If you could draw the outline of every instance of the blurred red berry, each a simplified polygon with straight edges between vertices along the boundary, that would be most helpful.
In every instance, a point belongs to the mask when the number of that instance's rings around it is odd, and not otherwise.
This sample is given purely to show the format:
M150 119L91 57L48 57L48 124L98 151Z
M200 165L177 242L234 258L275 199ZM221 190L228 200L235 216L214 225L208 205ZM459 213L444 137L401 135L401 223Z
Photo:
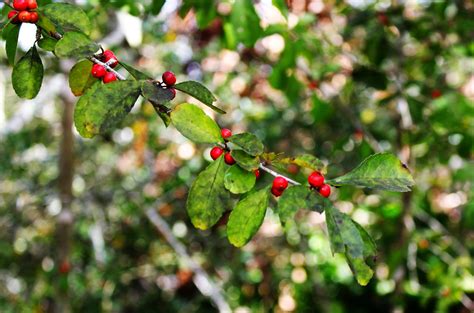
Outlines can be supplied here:
M37 2L36 0L28 0L26 1L27 3L27 7L29 10L33 10L37 8L38 7Z
M225 151L220 147L215 147L211 149L210 154L211 158L214 160L218 159L223 153Z
M377 12L377 18L380 24L383 24L381 25L387 26L389 24L389 20L388 16L384 13L383 12L379 12L378 14Z
M254 173L257 179L259 179L260 175L260 173L259 169L258 169L254 171Z
M168 86L173 86L176 82L176 77L174 73L170 71L166 71L162 76L163 82Z
M280 190L276 188L272 187L271 192L275 197L279 197L283 194L284 190Z
M105 76L107 73L107 71L104 66L98 64L94 64L91 70L91 74L95 77L97 78L101 78Z
M14 0L13 2L13 6L16 10L20 11L24 11L28 9L28 4L27 0Z
M33 11L34 12L30 12L30 23L36 24L38 22L39 18L39 16L37 12Z
M20 23L20 21L18 17L19 12L15 10L13 10L8 13L8 19L12 21L11 22L12 24L16 24Z
M231 152L227 152L226 154L225 152L224 159L226 164L231 165L235 164L236 162L235 160L230 153Z
M438 89L434 89L431 93L431 97L432 99L436 99L442 96L442 92Z
M68 274L71 270L71 265L69 261L62 261L59 267L59 273L64 274Z
M110 50L105 50L103 54L103 61L109 65L110 67L115 68L118 64L118 60L114 53Z
M110 83L117 80L117 78L115 74L111 72L107 72L103 78L103 82L106 84Z
M319 190L320 193L323 197L328 198L330 196L331 192L331 187L329 185L325 184L321 186Z
M172 99L170 100L173 100L176 96L176 90L173 88L169 88L169 89L172 93Z
M321 187L324 183L324 177L320 172L316 172L316 171L312 173L311 173L308 178L308 181L311 186L317 188Z
M30 22L30 16L31 18L30 12L26 11L21 11L18 16L18 18L22 23L26 23Z
M225 128L221 130L221 134L224 139L227 139L232 136L232 134L231 130L230 130L226 128Z
M282 191L286 189L288 186L288 181L284 177L278 176L279 177L275 177L275 180L274 178L272 188Z

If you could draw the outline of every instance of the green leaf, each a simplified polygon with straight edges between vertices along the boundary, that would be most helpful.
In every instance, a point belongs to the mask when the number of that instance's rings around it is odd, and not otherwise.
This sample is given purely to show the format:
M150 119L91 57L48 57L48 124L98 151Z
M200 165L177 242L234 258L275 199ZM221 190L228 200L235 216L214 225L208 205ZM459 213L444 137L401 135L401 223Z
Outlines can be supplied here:
M49 19L62 28L63 31L79 31L84 33L89 34L91 30L91 25L88 17L84 11L78 6L65 3L54 3L45 6L40 9L43 14Z
M374 189L404 192L411 191L410 187L414 185L414 180L407 167L392 154L388 153L379 153L371 156L364 160L360 165L350 172L345 175L328 181L328 183L338 186L345 185L355 185Z
M20 32L20 26L22 26L18 24L16 25L10 24L12 25L11 27L7 27L5 31L6 31L5 38L6 36L6 50L8 61L10 65L14 65L15 63L17 49L19 32Z
M51 37L50 37L43 35L43 39L42 37L38 42L38 46L43 49L43 50L52 52L54 51L56 46L57 40Z
M157 114L162 120L166 127L168 127L171 123L171 119L169 115L165 113L160 111L160 109L152 104L152 105L155 110Z
M237 165L233 165L226 170L224 181L225 188L229 190L232 193L236 194L240 194L245 193L251 190L254 186L256 181L256 177L254 173L247 171L243 169Z
M348 216L332 206L326 207L326 219L328 231L330 239L331 249L333 253L341 253L345 255L350 267L354 274L359 284L364 286L368 284L373 275L373 270L365 263L365 258L370 257L375 257L374 249L365 240L368 235L365 231L362 234L359 229L362 228Z
M232 136L228 139L229 141L230 142L238 146L243 150L249 154L255 156L259 155L263 153L264 149L263 143L253 134L249 133L240 133L242 134L237 134Z
M150 81L141 81L141 87L142 93L144 97L152 102L159 103L157 104L162 104L171 101L174 97L174 93L169 89L162 88L162 87Z
M242 150L232 150L231 153L237 164L244 169L248 171L253 171L259 168L260 162L258 157L255 157L250 155Z
M153 80L153 78L148 74L138 70L132 66L126 63L119 61L119 64L123 67L137 80Z
M12 81L13 87L17 95L22 98L31 99L35 98L39 92L42 84L44 72L43 65L35 46L33 46L18 62L14 67L12 73Z
M233 5L231 14L230 19L234 27L236 37L247 47L253 47L256 42L261 36L263 31L260 25L260 19L255 10L254 4L250 1L246 0L236 0Z
M97 79L92 76L91 71L93 64L94 63L88 60L84 60L75 64L71 70L69 76L69 85L72 92L75 96L79 96L83 95L86 90L91 87L94 83L98 81Z
M39 15L39 19L37 23L37 25L47 33L50 35L52 35L57 32L57 30L56 26L49 18L44 15L40 13Z
M63 58L69 57L84 58L88 57L92 55L101 48L86 35L78 32L68 32L64 34L63 38L58 41L55 48L55 53L58 57Z
M286 18L288 14L288 7L285 0L272 0L272 3Z
M226 112L215 106L212 104L217 100L214 96L205 86L197 82L193 81L187 81L175 85L172 87L187 94L195 98L214 110L219 113L225 114Z
M205 114L203 110L192 104L184 103L177 106L171 113L171 119L173 124L182 135L196 143L217 143L223 141L219 127L214 120Z
M377 255L377 249L376 244L374 240L362 226L353 220L352 221L354 225L355 225L358 230L361 237L364 243L364 257L367 258L373 257Z
M248 243L258 230L263 222L268 205L270 194L268 187L252 192L248 194L241 200L237 204L231 213L229 219L227 226L227 235L230 243L237 247L241 247Z
M116 127L126 116L130 111L138 98L140 94L140 83L136 81L127 80L125 81L118 81L107 84L103 84L99 81L92 85L79 100L76 106L74 118L76 127L81 136L87 138L91 138L98 134L102 134Z
M151 8L151 13L155 15L158 15L160 12L162 8L165 3L165 0L153 0Z
M296 212L300 209L304 209L316 211L322 213L325 207L331 206L331 202L319 195L317 191L311 189L307 186L294 186L289 188L285 191L281 197L278 202L277 212L279 216L282 223L285 223L289 220L293 218Z
M228 196L228 192L224 189L224 177L226 165L224 164L223 155L220 158L210 164L205 170L200 173L194 182L190 190L186 206L188 214L190 217L191 221L196 228L204 230L209 228L218 222L225 210L224 203Z
M306 168L321 172L324 174L326 173L326 167L324 163L320 160L312 155L306 154L304 154L299 156L290 158L286 158L279 160L280 163L287 164L293 164Z

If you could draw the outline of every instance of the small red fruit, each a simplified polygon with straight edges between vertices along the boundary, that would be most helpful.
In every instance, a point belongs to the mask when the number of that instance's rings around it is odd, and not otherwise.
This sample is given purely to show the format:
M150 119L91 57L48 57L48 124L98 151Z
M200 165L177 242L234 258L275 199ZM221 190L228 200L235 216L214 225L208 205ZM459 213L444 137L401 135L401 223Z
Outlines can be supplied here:
M115 55L111 50L105 50L103 54L103 58L104 62L110 66L110 67L115 68L118 64L118 60Z
M166 71L162 76L163 82L168 86L173 86L176 82L176 77L174 73L170 71Z
M272 187L271 192L275 197L279 197L283 194L284 190L280 190L276 188Z
M69 261L66 260L62 262L61 263L59 267L59 272L62 274L67 274L69 273L71 269L71 265Z
M328 185L327 184L323 184L320 188L319 191L322 196L326 198L328 198L330 196L331 192L331 187Z
M31 18L30 12L26 11L21 11L18 16L18 18L22 23L26 23L30 22L30 16Z
M259 179L260 175L260 173L259 169L258 169L254 171L254 173L257 179Z
M436 99L442 96L442 92L438 89L434 89L431 93L431 97L432 99Z
M104 77L107 73L107 71L104 66L98 64L94 64L91 71L92 76L97 77L95 78L100 78Z
M231 130L230 130L226 128L225 128L221 130L221 134L223 138L223 139L227 139L232 136L232 134Z
M117 80L117 78L115 74L111 72L107 72L103 78L103 82L106 84Z
M278 176L279 177L275 177L275 180L274 178L272 188L280 191L284 191L288 186L288 182L284 177Z
M231 152L227 152L224 156L225 163L229 165L232 165L236 163L235 159L234 159L230 153Z
M317 172L312 172L308 178L308 181L311 186L317 188L321 187L324 183L324 177L321 173Z
M12 24L16 24L20 23L20 21L18 17L18 13L20 12L13 10L8 13L8 19L12 21L11 22Z
M39 18L39 16L37 12L33 11L34 12L30 12L30 23L36 24L38 22Z
M211 158L214 160L218 159L223 153L225 151L220 147L215 147L211 149L210 154Z
M16 10L23 11L28 9L28 5L27 0L14 0L13 2L13 6Z
M377 18L380 24L384 25L385 26L389 25L389 20L388 16L384 13L382 12L378 12L377 14Z
M169 89L172 93L172 99L170 100L173 100L176 96L176 90L173 88L169 88Z
M31 10L33 10L37 8L38 7L37 2L36 0L26 0L28 9Z

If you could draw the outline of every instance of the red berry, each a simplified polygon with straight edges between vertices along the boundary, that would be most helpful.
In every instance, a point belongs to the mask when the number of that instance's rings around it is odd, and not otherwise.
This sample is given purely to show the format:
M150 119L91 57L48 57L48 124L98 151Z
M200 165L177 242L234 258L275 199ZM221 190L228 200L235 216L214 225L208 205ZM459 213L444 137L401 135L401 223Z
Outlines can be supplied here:
M176 82L176 77L174 73L169 71L166 71L162 76L163 82L168 86L173 86Z
M434 89L431 93L431 97L432 99L436 99L442 96L442 92L438 89Z
M321 187L324 183L324 177L321 173L317 172L312 172L308 178L308 181L311 186L317 188Z
M65 260L66 261L61 262L61 263L59 267L59 272L62 274L68 274L70 272L71 268L71 266L70 262Z
M100 78L104 77L107 73L107 71L105 67L103 66L98 64L94 64L91 71L92 76L97 77L95 78Z
M115 74L111 72L107 72L103 78L103 82L106 84L117 80L117 78Z
M27 6L29 10L33 10L37 8L38 7L37 2L36 0L27 0L26 3L27 1Z
M172 94L172 99L170 100L173 100L176 96L176 90L174 88L170 88L168 89L172 92L173 96Z
M30 12L30 23L36 24L38 22L39 18L39 16L37 12L33 11L34 12Z
M230 152L227 152L224 156L225 163L229 165L232 165L236 163L235 159L231 156Z
M30 18L31 16L29 12L27 11L21 11L18 16L18 18L22 23L26 23L30 22Z
M259 179L260 175L260 173L259 169L258 169L254 171L254 173L257 179Z
M330 196L331 192L331 187L329 185L325 184L323 184L319 189L320 194L324 197L327 198Z
M13 10L8 13L8 19L12 21L11 22L12 24L16 24L20 23L20 21L18 17L18 13L20 12Z
M16 10L23 11L27 10L28 9L28 5L27 0L14 0L13 2L13 6Z
M288 182L284 177L278 176L279 177L275 177L274 181L273 179L273 184L272 188L282 191L284 191L288 186Z
M109 65L110 67L115 68L118 64L118 60L115 55L111 50L105 50L103 54L103 61Z
M231 130L230 130L226 128L225 128L221 130L221 134L224 140L225 139L226 139L232 136L232 134Z
M273 187L271 190L271 193L276 197L280 197L283 193L284 190L280 190L276 188Z
M384 13L383 12L379 12L378 14L377 12L377 18L380 24L383 24L381 25L387 26L389 24L389 20L388 16Z
M212 159L215 160L217 159L223 154L224 150L220 147L215 147L211 149L210 154Z

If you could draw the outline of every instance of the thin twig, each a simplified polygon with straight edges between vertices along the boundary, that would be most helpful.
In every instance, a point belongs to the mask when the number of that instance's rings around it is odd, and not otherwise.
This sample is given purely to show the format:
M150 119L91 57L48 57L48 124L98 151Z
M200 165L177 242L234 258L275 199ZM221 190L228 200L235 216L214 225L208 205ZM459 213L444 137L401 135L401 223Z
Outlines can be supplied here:
M276 177L280 177L278 176L285 178L286 180L294 185L301 185L300 183L290 178L275 171L267 167L262 163L260 163L259 168L268 173Z

